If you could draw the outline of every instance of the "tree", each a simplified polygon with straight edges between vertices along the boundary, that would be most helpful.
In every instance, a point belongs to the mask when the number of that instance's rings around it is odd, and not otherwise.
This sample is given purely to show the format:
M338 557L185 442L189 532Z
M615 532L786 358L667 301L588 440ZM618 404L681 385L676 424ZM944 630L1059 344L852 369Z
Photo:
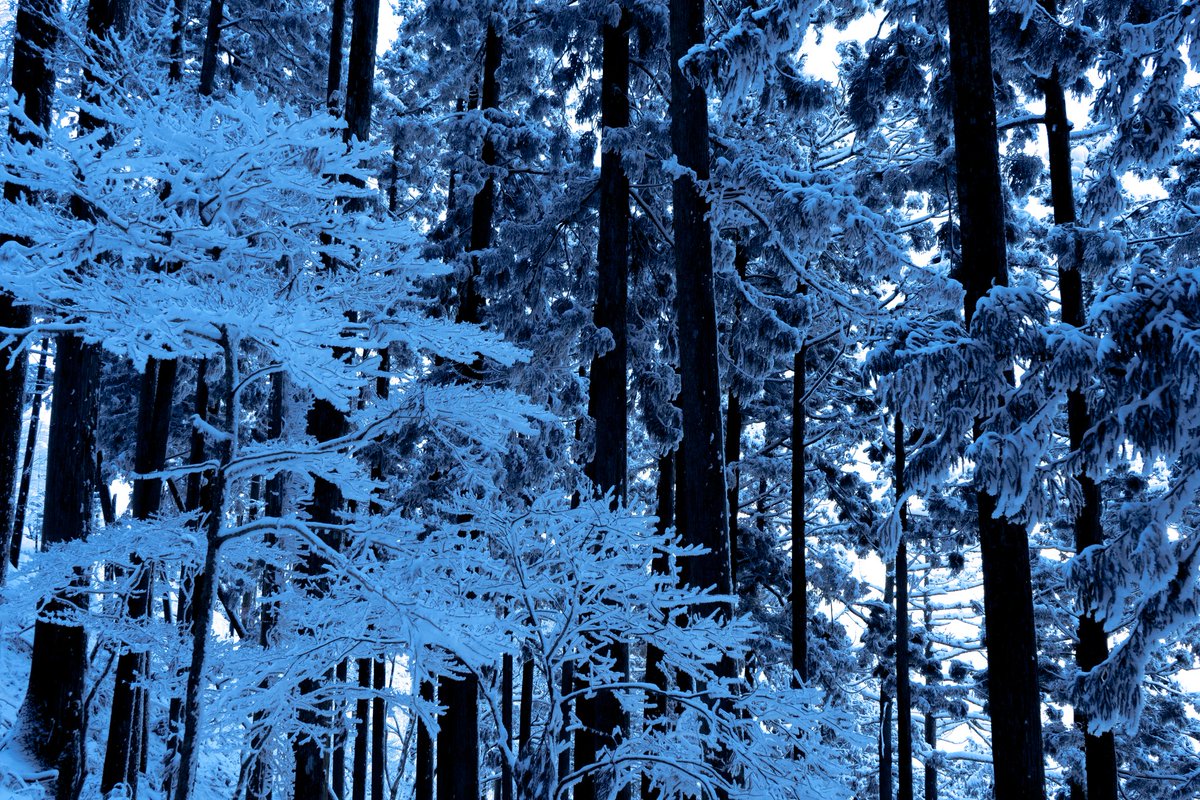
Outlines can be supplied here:
M977 496L984 579L985 616L988 633L988 702L991 719L996 798L1001 800L1044 797L1044 770L1041 735L1041 713L1028 541L1024 525L1007 519L997 507L997 496L983 488ZM967 0L947 3L949 25L956 173L963 272L965 326L978 336L977 309L992 287L1006 287L1008 280L1004 225L1005 213L1001 192L989 29L990 14L986 0ZM1005 363L998 368L1006 372L1012 368Z

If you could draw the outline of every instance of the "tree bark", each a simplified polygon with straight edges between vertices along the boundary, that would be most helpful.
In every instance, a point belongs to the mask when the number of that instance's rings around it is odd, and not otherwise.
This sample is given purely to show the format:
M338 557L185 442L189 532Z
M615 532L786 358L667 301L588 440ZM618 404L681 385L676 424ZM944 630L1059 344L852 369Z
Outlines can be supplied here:
M223 20L224 0L209 0L209 7L204 45L201 62L201 68L198 91L203 96L210 96L214 90L221 31Z
M987 631L989 711L992 723L995 800L1034 800L1044 797L1044 769L1029 545L1025 527L996 514L996 498L983 490L977 496L984 585L985 624ZM963 272L965 325L969 331L977 304L993 285L1007 285L1005 210L1001 190L991 56L988 0L948 0L951 77Z
M61 800L76 797L84 774L84 735L86 711L82 706L86 665L86 634L82 625L51 622L54 615L81 610L86 606L85 577L81 572L72 589L43 601L36 625L28 691L19 713L20 735L27 749L40 765L60 771L56 795ZM95 487L94 451L98 401L99 348L72 335L60 335L57 346L51 422L49 432L42 537L43 546L86 538L92 527L92 498Z
M333 0L331 12L330 44L329 48L326 93L326 104L331 113L336 114L339 106L339 95L342 79L343 51L343 43L346 13L346 0Z
M417 738L416 771L414 791L414 800L433 800L434 794L434 760L433 741L427 726L418 720ZM431 704L434 700L434 684L430 681L426 680L421 682L419 691L422 699Z
M52 60L57 41L60 5L52 0L19 0L16 11L16 22L11 65L11 84L27 117L41 131L50 126L55 80ZM20 530L15 527L14 492L17 477L19 444L27 365L19 339L14 345L0 347L0 549L0 553L9 554L12 537L16 537L16 549L20 547ZM23 329L31 324L32 316L28 306L18 304L10 293L0 290L0 327ZM40 143L39 130L20 130L14 116L10 116L8 130L11 139L34 146ZM26 196L25 191L14 183L4 183L4 200L11 203ZM4 583L7 572L7 559L0 559L0 586Z
M806 527L805 509L806 505L806 389L807 349L803 345L795 355L793 365L791 479L792 491L791 514L791 632L792 636L791 665L796 680L800 685L809 681L807 626L808 617Z
M369 734L370 701L369 694L371 687L372 659L360 657L357 661L357 676L360 695L356 703L352 795L352 800L366 800L368 785L368 770L370 741Z
M912 708L909 651L910 640L909 625L909 583L906 536L908 525L905 476L906 447L903 421L897 414L894 423L894 489L899 507L900 537L895 561L896 605L896 649L897 755L897 800L913 800L913 785Z
M615 503L624 504L627 490L627 361L627 317L630 215L629 206L629 182L623 166L621 150L608 144L601 154L597 267L598 275L594 319L596 327L607 329L613 338L613 348L592 360L590 372L589 413L595 424L595 453L586 470L600 493L611 493ZM604 25L602 32L601 120L606 134L629 126L629 23L626 11L615 25ZM581 725L575 740L575 770L593 765L601 751L614 749L627 733L629 723L617 697L609 690L578 699L575 710ZM574 787L574 800L594 800L606 796L615 777L611 768L587 773ZM617 673L628 673L629 650L626 642L612 641L600 650L601 658L612 658ZM582 664L576 678L587 683L591 675L590 665ZM626 785L618 794L619 800L627 800L630 791Z
M118 658L106 752L101 781L101 791L106 794L123 783L133 798L137 796L138 778L146 744L141 736L147 704L146 688L137 686L137 682L147 676L150 663L148 650L131 650L127 647ZM164 466L168 443L177 367L177 362L150 359L142 376L136 432L135 469L139 475L160 471ZM141 620L149 614L153 595L153 565L144 563L135 552L130 558L135 567L134 586L127 600L126 613L130 620ZM157 514L161 504L162 481L158 478L137 478L134 483L131 501L131 517L145 521Z
M1065 96L1057 66L1043 83L1052 203L1056 225L1074 227L1076 219L1070 148L1070 129ZM1097 736L1088 732L1087 711L1074 707L1075 724L1083 731L1086 796L1089 800L1118 800L1118 765L1113 732ZM1076 553L1104 543L1104 536L1101 524L1102 504L1100 486L1081 469L1075 476L1081 490L1082 502L1073 519ZM1084 280L1078 266L1082 256L1082 241L1077 234L1075 260L1058 259L1058 273L1063 323L1079 328L1086 324ZM1081 671L1089 671L1108 657L1108 643L1103 624L1086 611L1078 619L1076 661ZM1082 446L1085 433L1092 425L1092 415L1083 391L1076 389L1067 392L1067 414L1070 448L1077 453ZM1043 0L1043 5L1052 15L1057 16L1056 4L1051 0Z
M666 705L663 693L667 685L665 672L663 667L664 653L652 645L647 645L644 681L660 690L646 699L643 724L645 729L652 729L666 713ZM675 521L674 504L675 477L674 473L675 453L669 452L657 459L658 477L656 487L656 532L662 534L673 526ZM641 786L641 800L658 800L659 794L651 785L648 778L644 777ZM667 567L665 555L658 555L652 563L652 569L660 574L664 573Z
M16 569L19 565L34 463L46 382L47 365L50 342L49 338L43 338L41 346L30 405L30 422L28 426L11 535L11 542L8 550L11 566Z
M376 658L373 664L373 679L375 694L372 703L372 759L371 782L371 800L385 800L386 750L386 707L382 693L385 687L385 666L383 660Z
M709 178L709 136L707 99L704 84L681 72L680 63L693 47L704 43L705 0L670 0L671 118L671 146L680 169L686 171L673 181L673 229L676 284L675 310L681 384L682 437L677 468L676 528L683 544L707 547L708 554L686 559L681 569L683 580L693 587L710 588L723 595L731 594L731 569L728 536L729 514L725 481L711 227L707 215L709 206L698 185ZM731 610L727 602L716 604L727 615Z

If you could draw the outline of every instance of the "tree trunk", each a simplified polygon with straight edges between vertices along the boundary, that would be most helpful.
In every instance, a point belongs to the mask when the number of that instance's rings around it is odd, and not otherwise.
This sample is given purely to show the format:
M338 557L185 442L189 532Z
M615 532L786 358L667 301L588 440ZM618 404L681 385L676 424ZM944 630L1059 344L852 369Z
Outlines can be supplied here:
M20 736L30 754L42 768L59 770L57 797L63 800L76 796L84 774L84 731L86 710L82 706L86 665L86 632L81 625L59 624L49 620L55 615L86 607L86 578L81 572L72 590L43 600L36 625L28 690L19 714ZM74 335L60 335L57 346L45 492L42 537L43 546L86 538L92 526L92 498L95 485L94 454L98 396L99 358L98 345L86 344Z
M1044 797L1044 768L1029 546L1025 527L996 514L996 497L980 490L977 495L984 587L985 623L988 634L988 686L996 800L1034 800ZM950 40L950 61L963 271L965 323L969 331L977 303L993 285L1007 285L1005 210L1001 191L991 57L988 0L955 0L947 3Z
M376 695L373 699L372 710L372 759L371 782L371 800L385 800L384 794L386 767L386 707L382 693L385 687L385 666L382 659L375 659L373 666L373 682Z
M647 645L644 681L660 690L646 699L643 724L645 729L650 730L666 713L665 698L661 692L667 688L666 675L663 667L664 653L653 645ZM656 488L656 532L662 534L674 525L675 453L669 452L658 459L658 478ZM641 800L658 800L659 794L651 785L648 778L643 778L641 789ZM652 569L661 574L667 570L666 557L660 554L653 560Z
M126 649L118 658L106 752L100 790L106 794L122 783L127 786L131 797L136 798L139 774L146 744L140 735L147 706L146 689L137 687L138 680L146 678L149 668L149 651ZM150 359L142 376L136 432L135 469L138 474L157 472L163 468L167 450L177 368L177 362ZM133 589L127 600L127 614L130 620L141 620L149 614L153 595L153 565L144 564L135 552L130 558L136 569ZM131 501L131 514L134 519L146 520L157 514L161 504L162 481L158 478L138 478L134 483Z
M909 586L907 543L907 509L905 477L906 443L903 423L898 414L895 419L894 460L894 489L899 507L900 535L895 562L896 604L896 683L898 747L897 761L898 767L897 800L913 800L913 790L911 692L909 648L910 643L908 590Z
M495 195L495 181L490 172L485 176L484 185L473 199L471 229L469 246L473 253L487 249L491 246ZM485 35L483 72L481 91L481 109L485 115L490 110L499 108L499 92L498 73L502 56L503 41L493 22L489 22ZM456 314L457 322L480 323L482 318L483 299L478 283L480 276L480 264L477 256L471 255L469 274L459 287L459 304ZM481 158L486 170L496 163L497 155L494 141L490 135L485 135L482 149Z
M795 678L801 685L809 680L807 628L808 614L807 579L806 528L805 508L806 504L806 376L807 348L802 346L794 357L793 370L791 477L792 491L791 514L791 600L792 668Z
M1052 203L1056 226L1074 226L1077 222L1071 164L1070 128L1064 91L1057 65L1043 85ZM1113 732L1096 736L1087 731L1088 718L1085 711L1077 707L1074 711L1075 724L1082 730L1084 738L1086 796L1089 800L1116 800L1118 793L1118 766ZM1076 553L1104 543L1100 487L1081 469L1074 477L1081 487L1082 503L1074 518ZM1063 322L1079 329L1085 325L1085 286L1078 266L1082 258L1082 242L1077 233L1075 261L1059 259L1058 272ZM1079 617L1076 658L1080 671L1090 670L1108 658L1108 645L1103 626L1093 614L1085 613ZM1083 391L1073 390L1067 394L1067 412L1070 446L1076 452L1081 448L1084 435L1092 424L1092 415ZM1058 13L1056 0L1042 0L1043 7L1056 19Z
M613 349L592 359L589 389L589 414L595 422L595 453L586 470L599 492L612 494L615 503L624 504L627 490L627 361L627 317L630 215L629 206L629 184L619 148L604 146L601 158L597 267L598 275L594 319L596 327L607 329L613 338ZM626 11L615 25L604 25L602 32L601 120L605 131L623 129L629 125L629 23ZM629 723L617 697L609 690L578 699L575 709L581 725L575 740L575 770L593 765L600 751L614 749L628 730ZM615 776L610 769L588 773L574 786L574 800L594 800L607 796ZM628 673L629 651L627 643L618 641L607 643L600 652L601 657L614 659L616 672ZM590 665L582 664L576 678L586 683L590 681ZM618 794L619 800L628 800L628 786Z
M184 700L182 705L183 735L179 745L179 761L174 800L191 800L198 757L202 693L205 682L205 665L214 606L219 583L218 556L225 506L226 476L236 442L219 438L215 443L217 466L212 473L205 499L203 526L205 538L205 554L201 573L195 577L190 611L192 647ZM225 431L233 431L240 410L236 401L234 376L236 355L226 336L224 343L226 360L222 391Z
M52 0L20 0L16 9L16 21L11 64L11 87L21 101L24 113L33 124L43 131L50 126L55 81L53 58L58 36L57 18L61 6ZM10 537L14 537L19 553L21 531L14 526L13 494L17 477L19 444L27 365L19 339L17 345L0 348L0 549L0 553L10 553ZM31 324L32 316L28 306L15 304L12 294L0 290L0 327L23 329ZM41 142L37 131L20 130L14 116L10 115L8 131L10 139L35 146ZM5 202L15 202L25 194L22 188L7 182L4 186ZM0 559L0 584L4 583L7 571L7 560Z
M433 741L427 726L418 719L415 786L414 787L414 800L433 800L434 794L434 760ZM430 680L422 681L419 689L421 698L431 704L434 700L434 685Z
M331 12L331 21L326 92L326 104L331 113L336 114L339 107L339 95L342 79L343 51L343 43L346 13L346 0L333 0Z
M704 84L683 73L679 65L693 47L704 44L704 0L670 0L671 126L672 149L681 170L687 170L673 181L673 228L676 287L675 308L681 389L682 433L677 470L676 526L683 544L707 547L708 554L686 559L681 570L684 581L694 587L709 588L728 596L732 588L728 537L729 513L725 482L716 315L713 278L712 231L707 215L708 204L698 185L709 178L709 136L707 99ZM718 608L728 615L728 603L721 602Z
M19 563L24 531L39 429L44 397L50 339L44 338L41 343L37 369L30 406L30 422L28 426L12 531L12 537L8 552L11 566L17 568Z
M924 800L937 800L937 770L935 760L931 758L927 758L924 765ZM924 727L925 741L931 754L936 750L938 741L936 716L931 704L925 711ZM923 608L923 617L926 630L930 629L932 622L932 616L927 593ZM931 640L926 636L925 657L927 662L931 662L933 653ZM931 670L925 684L929 686L936 682L936 675L940 674L940 664L936 673Z
M209 0L209 7L198 91L203 96L210 96L214 90L223 15L224 0Z
M357 663L357 674L360 696L356 702L352 800L366 800L368 785L368 758L370 745L369 728L372 660L368 658L358 658Z
M879 710L880 730L878 747L879 755L878 772L879 800L893 800L893 773L894 751L892 721L894 702L888 682L888 672L890 668L885 653L881 653L878 665L880 684ZM893 565L887 565L883 601L886 606L890 606L894 601L895 573Z

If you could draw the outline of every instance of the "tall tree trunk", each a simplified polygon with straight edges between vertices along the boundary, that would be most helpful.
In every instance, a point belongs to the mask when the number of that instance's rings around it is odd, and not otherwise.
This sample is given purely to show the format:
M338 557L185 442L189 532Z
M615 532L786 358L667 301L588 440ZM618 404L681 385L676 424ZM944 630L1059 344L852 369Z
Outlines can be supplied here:
M1043 85L1052 203L1056 225L1073 227L1077 223L1071 163L1070 128L1064 91L1056 65ZM1076 707L1074 711L1075 723L1082 730L1084 738L1086 797L1090 800L1116 800L1118 793L1118 766L1113 732L1097 736L1087 732L1088 718L1086 712ZM1104 543L1100 487L1081 469L1075 477L1081 488L1082 502L1074 517L1076 553ZM1058 272L1063 323L1079 328L1085 325L1085 287L1080 269L1082 242L1077 233L1075 260L1058 259ZM1086 612L1079 617L1076 661L1082 671L1091 670L1107 658L1108 644L1103 625L1094 615ZM1084 392L1072 389L1067 396L1068 431L1071 449L1076 452L1082 447L1084 435L1092 424L1092 416ZM1058 18L1056 0L1042 0L1042 5L1052 17Z
M886 654L881 654L879 663L880 682L879 717L880 722L878 780L880 800L892 800L894 784L893 775L894 751L892 721L894 703L887 677L888 666ZM893 567L889 565L886 576L883 601L886 606L890 606L894 600L895 575Z
M170 61L168 71L168 78L171 83L178 83L182 80L184 55L184 37L187 20L187 0L173 0L172 8L171 37L169 48Z
M586 471L600 492L611 493L615 502L624 504L627 490L627 361L627 317L630 213L629 208L629 184L619 149L602 141L597 265L598 277L594 319L596 327L609 330L614 347L591 362L589 390L589 414L595 422L595 451ZM627 128L630 119L629 90L630 57L628 12L623 11L616 25L604 25L602 32L601 120L605 132ZM614 692L604 691L578 699L576 711L581 727L575 738L575 770L593 766L600 751L614 749L628 731L629 722ZM593 800L608 796L615 774L611 769L588 772L574 787L574 800ZM629 650L626 642L614 641L604 645L600 656L613 659L618 674L628 674ZM591 678L590 665L582 663L576 677L586 684ZM627 785L617 794L620 800L630 797Z
M269 754L267 750L267 730L262 726L267 714L260 710L253 717L251 744L253 762L247 787L247 800L267 800L270 796ZM277 595L280 587L276 568L268 561L263 564L261 583L262 608L260 612L259 645L264 650L272 646L279 612ZM283 434L286 379L284 373L273 373L270 378L270 390L267 429L268 441L277 441ZM281 473L273 476L266 483L264 516L279 519L283 514L286 476ZM268 546L274 545L277 537L269 531L263 539ZM270 685L264 679L263 689Z
M434 794L434 759L433 742L428 727L418 719L415 784L414 789L414 800L433 800ZM434 684L430 681L426 680L421 682L419 690L421 699L429 703L434 701Z
M385 665L382 659L376 658L373 665L373 681L375 693L372 703L372 759L371 782L371 800L385 800L384 795L386 768L386 707L382 693L385 687Z
M791 513L791 632L792 636L791 665L795 677L801 684L809 680L807 628L808 617L806 527L805 509L806 505L806 391L807 347L802 346L794 357L793 365L791 479L792 492Z
M652 645L647 645L644 680L646 684L656 687L659 691L649 696L646 701L643 721L644 729L650 730L666 713L665 691L667 686L666 675L663 665L664 653ZM656 487L656 532L662 534L675 525L674 491L676 483L674 471L676 455L673 451L659 457L657 466L658 476ZM648 778L643 777L641 788L641 800L658 800L659 794L651 785ZM667 570L666 555L659 555L653 560L652 569L661 574Z
M19 0L16 11L16 23L11 64L11 87L21 101L24 114L40 130L49 129L55 82L52 60L57 41L60 4L52 0ZM17 478L19 443L27 366L27 361L19 340L11 346L0 346L0 549L0 553L9 554L11 537L18 537L16 547L19 552L21 531L15 528L13 496ZM0 327L21 329L29 326L32 316L28 306L17 304L10 293L0 290ZM38 130L20 130L14 116L10 114L8 132L10 138L32 146L39 145L41 137ZM6 182L3 193L6 203L15 201L26 195L22 187ZM7 572L7 559L0 559L0 586L4 583Z
M495 178L488 170L482 187L473 200L469 249L474 253L491 247L495 197ZM498 74L502 56L503 42L494 20L489 22L485 33L483 73L481 84L481 108L483 113L499 108L499 85ZM455 318L460 322L479 323L482 318L483 298L478 283L480 276L480 264L477 256L471 255L469 274L459 287L459 303ZM486 171L496 164L497 157L495 144L491 135L485 135L482 147L481 159Z
M71 589L43 601L36 625L29 682L25 699L19 711L19 737L38 764L57 769L56 795L61 800L77 797L85 771L85 740L86 712L82 702L87 661L86 632L82 626L51 621L55 615L86 608L86 576L81 570ZM94 462L100 367L100 348L70 333L59 336L56 355L43 516L43 544L53 544L86 538L92 526L92 496L95 486ZM87 10L88 49L99 59L101 41L124 32L128 11L120 0L90 0ZM99 83L91 66L83 69L81 98L93 103L98 99ZM82 133L95 131L100 121L81 107L78 124ZM75 197L71 204L73 213L86 220L92 211Z
M346 0L333 0L331 12L330 44L328 58L328 66L326 90L326 104L331 113L337 113L339 105L339 95L342 79L343 51L343 43L346 14Z
M676 526L683 544L707 547L707 555L685 559L681 576L690 586L710 588L723 595L731 594L731 569L728 537L729 515L725 482L711 227L707 216L708 204L698 185L709 178L709 138L707 98L702 78L685 75L679 67L693 47L704 44L705 0L670 0L671 120L671 147L682 172L673 182L673 228L676 286L675 309L681 385L682 437L677 465ZM718 605L728 615L728 603Z
M471 673L458 680L445 677L439 679L438 691L439 701L445 708L437 738L437 800L477 800L480 793L478 769L479 747L478 708L478 679ZM500 107L498 73L502 55L503 42L494 20L488 24L485 34L481 102L483 112ZM491 247L495 188L494 176L488 174L481 189L474 197L469 247L473 254ZM459 287L459 304L456 314L457 322L478 324L482 320L483 299L478 286L480 267L478 257L472 254L470 273ZM496 163L496 150L492 137L485 134L481 158L486 169Z
M58 614L69 614L86 607L85 576L81 573L71 590L43 600L36 625L28 689L19 713L20 736L28 751L43 768L59 770L57 796L61 800L76 797L83 775L85 712L82 706L86 663L86 633L81 624L62 624L51 620ZM44 546L85 538L92 527L92 497L95 486L94 449L99 373L99 355L97 348L72 335L61 335L57 344L43 517L42 540Z
M896 606L896 683L898 751L897 755L898 775L897 800L913 800L913 785L912 710L909 647L910 643L909 622L909 585L907 544L906 537L908 525L905 476L906 446L903 422L897 413L894 423L894 489L899 507L900 537L895 560Z
M100 789L105 794L124 783L133 799L137 796L138 781L145 745L140 733L147 704L146 689L136 684L147 676L150 662L148 650L134 650L127 647L118 658L107 745ZM177 362L150 359L142 376L136 429L135 470L140 475L161 471L164 465L168 443L177 367ZM126 612L130 620L144 619L150 612L153 593L153 564L143 564L138 554L133 553L130 560L135 565L134 586L127 600ZM130 513L135 520L146 520L157 514L161 504L162 482L160 478L139 478L134 481Z
M1044 797L1044 770L1029 543L1025 527L996 514L996 497L982 490L977 495L983 574L988 660L988 686L996 800L1035 800ZM948 0L950 60L964 288L964 317L969 331L977 303L993 285L1008 285L1005 234L1005 210L1001 190L992 71L988 0Z
M209 6L206 31L201 62L201 68L198 91L203 96L210 96L214 90L221 31L223 20L224 0L209 0Z
M935 758L926 758L924 766L924 800L937 800L938 793L937 786L937 770ZM934 709L930 705L925 712L924 726L925 742L930 753L936 751L938 742L936 717ZM926 587L926 594L923 606L923 618L926 630L930 629L932 622L932 614L929 602L928 591ZM928 664L933 661L933 650L931 640L926 635L925 658ZM937 682L937 677L940 673L940 663L937 670L927 673L926 685L930 686Z
M205 512L202 523L205 540L205 553L201 572L194 578L189 614L192 646L182 709L183 734L179 744L179 761L173 800L191 800L198 759L200 726L202 706L202 691L205 684L205 668L215 601L219 584L218 557L227 489L227 470L233 458L236 442L222 438L214 442L217 465L206 489L202 494ZM235 390L236 354L226 335L224 339L225 365L221 397L224 407L224 429L233 432L239 411Z
M352 800L366 800L368 785L368 771L370 740L369 733L370 699L372 660L368 658L358 658L357 663L357 676L360 695L356 703L353 772Z
M19 563L32 480L32 475L43 404L50 344L49 338L44 338L41 344L30 406L30 422L28 426L14 517L12 527L12 536L8 551L10 563L13 568L19 567Z

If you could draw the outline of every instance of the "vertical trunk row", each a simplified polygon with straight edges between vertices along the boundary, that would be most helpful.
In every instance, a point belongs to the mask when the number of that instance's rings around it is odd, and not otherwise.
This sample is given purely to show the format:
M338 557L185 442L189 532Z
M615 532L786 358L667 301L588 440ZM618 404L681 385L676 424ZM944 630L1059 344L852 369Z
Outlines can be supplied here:
M629 246L629 182L623 166L621 150L603 141L599 182L598 278L594 320L597 328L606 328L613 337L614 347L591 363L588 413L595 422L595 453L586 471L600 492L611 492L615 502L624 504L627 484L627 314ZM629 21L624 10L616 25L603 25L602 36L601 120L605 135L627 127L630 119L629 90L630 60ZM581 727L575 739L575 770L593 765L600 751L613 749L629 726L618 699L612 692L602 692L577 701L577 714ZM608 796L613 778L611 769L587 773L574 788L574 800L594 800ZM613 641L605 646L601 654L614 660L617 672L627 673L630 653L626 643ZM589 677L588 665L583 665L578 678L586 682ZM618 797L628 798L627 786Z
M937 769L935 760L927 757L924 766L924 800L937 800ZM936 716L933 707L928 707L925 713L924 724L924 739L930 753L936 751L938 741ZM927 584L923 607L923 618L926 631L930 630L932 623L932 615ZM926 686L929 686L937 681L941 668L939 663L936 669L927 673ZM925 658L927 662L932 662L933 651L931 641L927 635L925 647Z
M794 357L793 370L791 477L792 491L791 514L791 597L792 669L795 677L801 684L809 680L808 663L807 622L808 616L805 507L806 503L806 376L807 348L802 346Z
M675 310L681 384L682 437L677 464L676 524L683 544L705 546L708 554L686 559L682 569L684 581L695 587L710 587L724 596L731 593L731 570L728 538L729 514L725 482L711 227L707 215L709 205L699 186L710 177L707 97L702 77L686 75L679 66L693 47L704 43L705 0L669 0L671 77L670 124L672 150L683 173L673 181L673 230L676 283Z
M675 524L675 503L674 490L676 484L674 470L676 455L671 451L659 457L657 466L658 476L656 488L656 532L662 534ZM647 698L643 723L648 730L666 713L665 696L660 692L665 691L667 684L663 665L664 655L662 651L652 646L647 646L644 682L661 691ZM643 778L641 789L641 800L658 800L659 795L650 784L648 778ZM652 569L660 573L666 570L666 555L661 555L653 561Z
M1057 66L1043 83L1052 205L1056 226L1074 226L1077 221L1071 167L1070 126L1061 78ZM1114 735L1110 732L1097 736L1087 732L1087 713L1076 707L1074 712L1076 725L1083 731L1086 793L1088 800L1116 800L1118 793L1118 777ZM1076 553L1103 543L1100 486L1081 470L1075 477L1081 488L1082 503L1074 517ZM1059 259L1058 272L1063 323L1079 328L1085 325L1084 285L1078 262L1082 254L1077 252L1075 261ZM1082 613L1078 623L1077 664L1082 671L1090 670L1108 658L1108 644L1102 623L1089 613ZM1092 424L1092 416L1084 393L1076 388L1067 394L1067 414L1070 448L1077 452L1082 445L1084 435ZM1043 0L1042 5L1053 16L1057 16L1057 4L1052 0ZM1080 250L1083 244L1077 237L1075 249Z
M893 773L894 747L892 725L894 702L887 679L887 669L886 652L880 659L880 684L879 717L880 722L878 779L880 800L893 800ZM895 581L894 568L889 568L885 580L883 603L889 607L894 601L894 591Z
M441 677L438 682L438 700L446 710L442 716L436 742L437 752L436 791L438 800L477 800L479 793L479 679L471 673L459 679ZM490 21L486 30L483 54L483 70L481 84L481 108L485 112L499 107L499 68L501 64L503 41L494 21ZM495 178L489 173L485 178L483 186L473 199L469 248L473 254L491 247L495 197ZM472 254L470 272L459 287L459 304L456 314L456 322L476 324L482 321L483 298L478 286L480 267L478 257ZM496 148L491 136L485 134L481 155L485 170L496 164Z
M897 800L913 800L912 734L912 713L909 648L909 582L906 534L908 526L907 503L905 497L905 428L898 413L894 422L894 489L899 507L900 536L895 561L896 607L896 684L898 764Z
M977 495L983 574L988 660L988 684L996 800L1034 800L1044 797L1044 768L1029 546L1025 527L996 514L996 498L982 490ZM948 0L951 77L964 288L964 316L968 331L978 302L993 285L1007 285L1005 210L1001 190L992 71L988 0Z
M11 67L11 86L22 104L24 113L41 130L50 126L55 78L52 61L58 34L56 19L59 6L54 0L20 0L17 7ZM0 549L0 553L8 554L11 537L18 537L15 548L19 550L21 531L15 527L13 494L17 478L19 442L27 367L26 358L19 344L0 346ZM0 327L23 328L30 324L31 312L28 306L15 304L12 295L0 289ZM8 136L35 146L40 138L36 131L19 131L14 118L10 118ZM23 189L7 182L4 186L4 202L13 202L24 197ZM7 572L7 559L0 559L0 586L4 582Z

